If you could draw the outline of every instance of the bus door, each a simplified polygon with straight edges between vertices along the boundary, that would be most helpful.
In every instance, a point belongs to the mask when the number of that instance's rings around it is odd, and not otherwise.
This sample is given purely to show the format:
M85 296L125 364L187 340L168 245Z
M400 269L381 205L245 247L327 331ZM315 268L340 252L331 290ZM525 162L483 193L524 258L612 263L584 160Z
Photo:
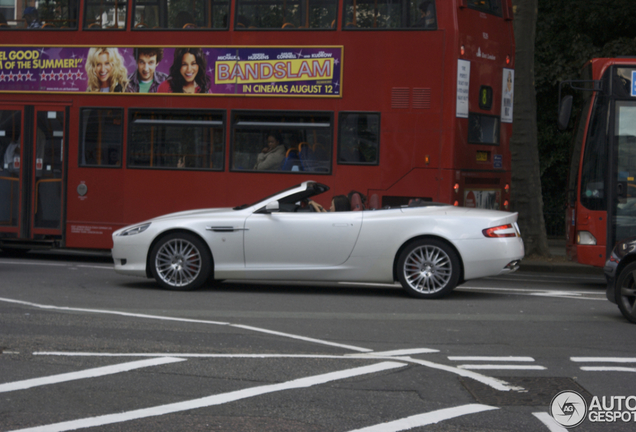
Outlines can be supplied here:
M67 110L64 106L30 106L16 107L0 106L0 148L3 152L2 176L0 174L0 238L7 243L12 240L25 241L59 241L62 237L62 227L65 174L65 146Z
M609 245L613 246L617 242L629 237L636 236L636 98L631 101L622 100L615 102L615 134L613 138L615 147L613 156L615 161L615 168L612 173L613 189L616 195L612 200L613 204L612 215L613 227L609 227L611 235Z

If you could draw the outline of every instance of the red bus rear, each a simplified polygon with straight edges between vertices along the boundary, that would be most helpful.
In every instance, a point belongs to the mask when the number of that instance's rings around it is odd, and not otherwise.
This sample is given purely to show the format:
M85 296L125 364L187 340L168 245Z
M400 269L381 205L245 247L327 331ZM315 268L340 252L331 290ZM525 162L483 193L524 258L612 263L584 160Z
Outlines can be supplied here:
M153 216L187 209L240 205L310 178L329 185L334 195L356 190L368 196L377 195L383 206L404 205L414 198L474 207L508 209L514 77L514 46L510 0L483 2L472 0L435 1L341 0L231 0L190 0L179 3L162 0L104 5L94 0L67 0L61 8L38 7L36 19L18 5L0 28L0 149L5 157L0 179L0 246L4 248L47 246L110 249L112 231Z

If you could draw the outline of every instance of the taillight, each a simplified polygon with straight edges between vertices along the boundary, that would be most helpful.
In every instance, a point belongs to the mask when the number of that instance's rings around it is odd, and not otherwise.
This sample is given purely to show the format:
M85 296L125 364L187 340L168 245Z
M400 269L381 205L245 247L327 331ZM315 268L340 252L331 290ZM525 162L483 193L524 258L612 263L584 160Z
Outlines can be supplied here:
M507 225L502 225L481 230L485 237L492 238L512 237L516 237L517 233L515 229L512 224L505 224Z

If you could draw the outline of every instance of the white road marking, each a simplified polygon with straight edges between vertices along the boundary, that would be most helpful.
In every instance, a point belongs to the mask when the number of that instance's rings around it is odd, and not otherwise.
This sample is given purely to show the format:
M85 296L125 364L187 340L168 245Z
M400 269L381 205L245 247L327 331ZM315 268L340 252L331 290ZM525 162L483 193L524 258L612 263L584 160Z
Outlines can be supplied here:
M532 413L538 419L552 432L567 432L567 429L562 426L551 417L548 413L542 412Z
M582 282L589 283L597 283L606 284L605 278L601 276L588 275L582 276L566 276L561 274L557 275L552 275L554 274L544 276L533 274L532 277L524 277L520 274L519 277L511 276L498 276L481 278L484 280L501 281L511 281L519 283L532 282L552 282L557 281L561 284L578 284ZM571 278L571 281L567 280Z
M506 382L498 379L467 370L451 366L440 364L425 360L415 359L408 357L395 357L396 360L408 361L409 362L452 373L465 377L473 379L500 391L512 391L523 392L527 391L523 387L513 386Z
M121 316L149 319L203 324L227 326L261 332L310 342L320 344L338 347L351 350L363 352L368 352L373 350L364 348L341 344L323 340L285 333L255 327L233 324L226 322L171 317L131 313L117 311L81 308L63 307L49 305L45 305L29 302L5 298L0 298L0 301L17 304L25 305L42 309L53 310L81 312L116 315Z
M478 370L545 370L546 368L542 366L536 365L517 365L487 364L466 364L456 366L461 369Z
M219 325L226 325L245 329L258 330L285 337L296 336L285 333L271 331L248 326L234 325L229 323L201 320L168 317L151 315L127 313L123 312L91 309L63 307L44 305L18 300L3 298L0 297L0 301L17 304L27 305L33 307L52 310L73 311L106 314L151 319ZM453 367L407 357L399 357L399 359L460 375L460 376L469 377L501 391L525 391L524 388L512 386L507 382L473 372ZM316 339L297 336L298 339L326 345L342 347L363 352L372 352L369 349L344 345Z
M349 432L396 432L437 423L446 420L460 416L498 409L497 407L478 404L469 404L456 407L437 410L427 413L412 416L390 422L380 424L355 430Z
M584 371L608 371L627 372L636 372L636 368L624 367L586 367L584 366L579 368Z
M24 432L59 432L118 423L206 407L228 403L265 394L286 390L306 388L333 381L385 371L406 366L405 364L396 362L383 362L372 365L307 377L281 383L261 386L180 402L135 410L121 413L98 416L23 429L18 430Z
M280 332L249 326L244 325L230 324L230 326L249 330L259 332L290 338L309 342L316 343L338 347L355 351L364 352L369 352L373 350L365 348L331 342L326 341L312 338Z
M422 348L416 348L414 349L406 349L389 351L379 352L370 352L369 355L376 356L400 356L420 354L427 353L436 353L440 351L436 349Z
M189 353L100 353L78 352L33 352L32 355L69 356L116 357L154 357L171 356L183 358L296 358L319 359L338 359L349 360L354 359L377 360L381 359L392 360L396 360L426 366L435 369L437 369L474 379L497 390L504 391L526 391L521 387L515 387L504 381L483 375L456 367L438 364L433 362L416 359L405 356L398 357L390 356L383 357L374 353L362 353L339 355L299 354L211 354Z
M10 261L0 260L0 264L4 264L13 266L14 265L21 265L42 266L49 266L64 267L68 267L71 265L69 264L54 263L42 262L30 262Z
M624 357L626 358L618 357L570 357L571 361L576 362L597 362L620 363L636 363L636 357Z
M341 359L345 360L358 359L372 360L385 359L393 359L393 357L377 357L364 354L331 355L311 354L224 354L216 353L212 354L194 353L101 353L79 352L33 352L32 355L49 356L86 357L169 357L192 358L255 358L259 359L278 358L294 358L317 359Z
M557 290L553 291L541 289L504 288L460 286L455 289L459 291L463 290L472 291L470 290L483 291L504 292L513 295L538 296L544 296L558 298L600 301L607 301L605 297L605 293L601 293L593 291L559 291ZM589 297L583 297L586 295L591 295L599 298Z
M148 360L143 360L97 368L89 369L81 371L61 374L1 384L0 385L0 392L7 392L26 389L34 387L53 384L70 381L88 378L92 378L130 371L136 369L178 362L187 360L180 358L176 358L172 357L165 357Z
M524 362L535 362L534 358L530 357L509 356L505 357L487 356L449 356L448 359L452 361L501 361Z

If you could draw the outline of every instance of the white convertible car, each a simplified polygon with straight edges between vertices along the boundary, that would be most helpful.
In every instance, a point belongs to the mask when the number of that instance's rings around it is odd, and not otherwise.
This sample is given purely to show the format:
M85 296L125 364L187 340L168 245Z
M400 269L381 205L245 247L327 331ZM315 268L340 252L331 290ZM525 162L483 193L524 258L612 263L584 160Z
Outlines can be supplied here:
M456 207L437 203L420 203L416 206L375 210L330 212L315 212L313 206L307 204L311 198L328 190L328 186L312 181L308 181L251 204L232 208L193 210L166 215L118 230L113 235L114 246L112 252L116 271L120 274L154 278L162 287L177 290L193 290L213 280L260 280L339 281L393 283L397 280L410 295L423 298L438 298L447 294L465 280L514 272L524 255L524 246L518 230L516 213Z

